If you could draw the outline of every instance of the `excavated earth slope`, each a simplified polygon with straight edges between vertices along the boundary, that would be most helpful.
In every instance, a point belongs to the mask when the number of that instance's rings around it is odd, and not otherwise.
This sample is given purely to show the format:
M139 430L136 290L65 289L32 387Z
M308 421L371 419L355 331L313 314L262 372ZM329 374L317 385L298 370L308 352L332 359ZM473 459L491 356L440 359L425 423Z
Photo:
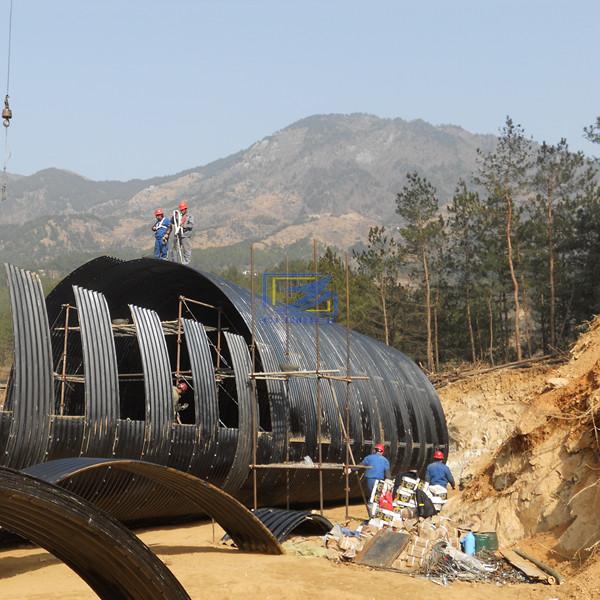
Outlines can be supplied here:
M461 482L462 492L453 496L446 506L447 513L463 521L479 516L482 531L496 530L502 544L520 546L561 567L563 571L573 574L583 568L578 577L594 581L597 590L600 579L600 421L600 316L594 320L572 349L569 359L557 367L537 367L523 371L496 371L484 376L447 386L439 391L446 411L454 451L449 464Z

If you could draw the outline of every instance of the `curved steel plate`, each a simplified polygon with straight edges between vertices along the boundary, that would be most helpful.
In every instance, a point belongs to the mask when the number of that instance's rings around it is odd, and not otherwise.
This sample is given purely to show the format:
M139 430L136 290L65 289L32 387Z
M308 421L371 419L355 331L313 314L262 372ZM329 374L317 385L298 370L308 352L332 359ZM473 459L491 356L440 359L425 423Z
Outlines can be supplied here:
M102 598L114 600L145 600L149 598L168 600L178 600L189 599L188 594L166 566L131 532L117 521L86 501L64 490L28 475L0 467L0 525L46 549L73 569Z
M192 475L170 468L148 462L131 460L111 460L81 457L72 459L64 459L39 464L29 468L24 472L47 482L60 485L77 480L88 483L85 489L80 488L78 493L85 498L96 503L103 492L101 479L107 471L130 473L136 477L143 477L156 486L164 494L187 500L205 514L215 519L231 537L241 550L271 554L282 554L281 548L269 531L253 513L226 492Z

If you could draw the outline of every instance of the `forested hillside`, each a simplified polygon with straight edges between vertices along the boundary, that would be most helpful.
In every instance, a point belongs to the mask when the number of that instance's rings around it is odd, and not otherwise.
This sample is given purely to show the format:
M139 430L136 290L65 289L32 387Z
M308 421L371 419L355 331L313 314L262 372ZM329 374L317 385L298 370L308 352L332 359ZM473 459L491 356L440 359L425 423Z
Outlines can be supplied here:
M249 287L249 245L255 241L257 270L286 270L294 271L313 270L311 239L319 239L319 273L330 273L342 303L339 319L344 320L344 253L349 254L350 326L403 350L432 372L461 361L496 363L561 351L574 337L580 324L600 311L600 198L597 161L571 150L566 139L554 144L533 141L520 126L507 117L496 143L478 137L484 144L475 150L475 139L461 130L392 122L365 116L337 117L304 120L235 156L194 174L188 173L136 195L125 204L124 214L149 210L154 204L147 199L156 189L169 190L174 200L183 190L199 203L212 176L227 190L249 190L251 178L243 186L237 178L243 166L251 171L258 164L280 182L276 185L253 181L253 201L238 197L235 202L261 205L259 212L246 211L239 241L224 246L200 244L194 251L194 266L215 272ZM22 266L42 267L47 285L90 257L106 252L126 259L148 253L136 247L137 240L148 238L146 223L136 214L130 237L124 236L126 217L116 223L97 214L115 202L100 202L93 206L94 216L70 212L65 216L38 217L27 224L27 236L12 225L1 226L3 247L28 248L9 258ZM417 139L411 162L392 160L373 143L369 144L369 160L348 132L349 123L360 130L369 123L380 143L390 126L402 129L408 138L421 128L434 131L443 150L437 153ZM260 204L260 185L290 189L300 180L303 193L303 235L277 237L256 225L268 213L288 231L296 210L280 202ZM312 154L322 157L334 147L354 154L354 172L328 178L305 166L308 136ZM452 182L450 170L442 175L430 166L442 160L457 130L473 150L472 160L461 163ZM356 228L348 239L336 229L352 209L362 210L361 221L367 231ZM0 331L3 356L7 355L8 310L5 289L0 295ZM228 207L236 204L225 192L211 218L231 219L224 227L236 227ZM600 121L584 130L590 141L600 142ZM355 162L363 160L379 177L377 186ZM394 173L382 189L383 172ZM199 241L210 234L200 224ZM265 168L276 157L278 166ZM311 185L320 191L311 197ZM88 234L91 223L96 237ZM252 225L252 215L260 215Z

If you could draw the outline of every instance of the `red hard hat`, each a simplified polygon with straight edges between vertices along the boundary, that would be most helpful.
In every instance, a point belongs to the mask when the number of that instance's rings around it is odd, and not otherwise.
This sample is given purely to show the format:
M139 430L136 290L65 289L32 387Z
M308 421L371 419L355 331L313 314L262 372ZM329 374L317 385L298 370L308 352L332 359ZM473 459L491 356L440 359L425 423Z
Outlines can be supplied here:
M374 448L376 448L374 449L383 453L384 451L384 445L380 443L376 444L375 444Z
M434 451L433 456L434 459L444 459L444 455L442 451L438 449Z
M158 208L154 211L154 215L158 217L159 215L163 216L164 214L164 213L162 208Z
M185 201L181 201L178 206L180 211L188 208L188 206L186 202Z

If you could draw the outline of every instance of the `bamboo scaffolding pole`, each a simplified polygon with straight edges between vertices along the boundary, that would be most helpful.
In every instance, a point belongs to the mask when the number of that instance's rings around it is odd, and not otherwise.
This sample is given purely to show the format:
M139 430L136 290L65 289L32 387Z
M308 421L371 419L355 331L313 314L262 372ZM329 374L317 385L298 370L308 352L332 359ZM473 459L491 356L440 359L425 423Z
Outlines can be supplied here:
M349 400L351 379L350 370L350 348L349 307L350 303L349 296L349 271L348 254L345 252L345 294L346 316L346 376L345 399L344 407L345 419L344 435L345 443L345 466L349 467L350 451L350 441L349 437L350 421ZM346 467L345 474L345 517L347 521L349 517L349 507L350 485L349 480L350 472Z
M181 346L182 340L182 316L183 302L180 296L178 303L177 335L176 356L176 380L180 375Z
M319 475L319 497L320 513L322 516L324 512L323 489L322 456L321 426L322 416L322 404L320 380L318 376L320 368L320 326L318 314L315 320L315 340L316 362L316 396L317 404L316 408L317 416L317 433L318 453ZM317 245L317 240L313 238L313 258L315 281L316 283L318 280ZM315 307L318 311L320 300L319 287L317 283L317 290L316 305Z
M333 471L341 471L347 468L357 472L367 470L369 467L362 465L345 465L342 463L322 463L319 465L316 463L306 463L300 462L296 463L274 463L250 465L248 466L257 470L267 470L271 469L276 470L317 470L324 471L328 470Z
M220 369L221 351L221 341L222 313L222 309L218 308L217 325L217 345L216 352L217 350L216 365L216 369Z
M290 341L289 312L289 260L287 250L285 256L286 281L285 290L285 323L286 327L285 342L285 355L287 364L290 365L290 356L289 347ZM285 470L286 484L286 509L290 510L290 474L289 470ZM284 382L286 398L289 397L289 378L286 378ZM289 439L286 445L286 462L289 462Z
M221 310L220 307L199 301L182 295L178 297L182 301L186 303L190 303L216 310Z
M70 305L63 305L65 308L65 317L64 338L63 343L62 364L61 387L59 414L64 416L65 400L65 393L66 375L67 365L68 345L69 323Z
M256 464L258 427L256 411L257 397L256 378L251 375L252 389L252 405L251 409L252 431L252 464L253 490L253 505L255 512L258 507L257 472ZM255 300L254 277L254 243L250 247L251 293L251 351L252 369L253 375L256 371L256 311Z

